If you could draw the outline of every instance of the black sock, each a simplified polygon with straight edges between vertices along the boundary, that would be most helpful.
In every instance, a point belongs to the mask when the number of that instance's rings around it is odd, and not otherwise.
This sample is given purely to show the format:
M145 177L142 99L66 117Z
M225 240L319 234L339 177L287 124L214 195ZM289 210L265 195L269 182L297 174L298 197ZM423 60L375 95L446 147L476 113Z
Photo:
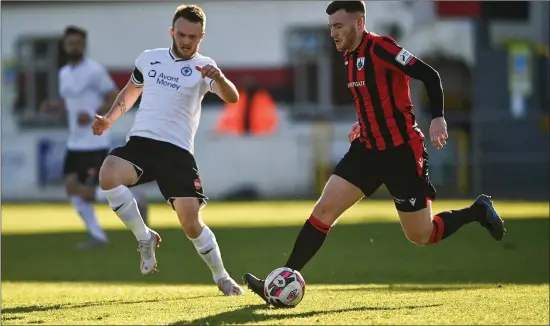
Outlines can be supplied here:
M458 210L445 211L435 215L432 222L433 226L432 234L430 238L430 243L436 243L448 237L456 232L461 227L466 224L476 221L480 221L480 220L485 212L483 207L482 207L477 204L472 205L472 206Z
M313 216L309 216L311 217L306 221L299 234L296 240L291 254L285 266L294 270L300 271L311 259L321 247L331 227L326 225Z

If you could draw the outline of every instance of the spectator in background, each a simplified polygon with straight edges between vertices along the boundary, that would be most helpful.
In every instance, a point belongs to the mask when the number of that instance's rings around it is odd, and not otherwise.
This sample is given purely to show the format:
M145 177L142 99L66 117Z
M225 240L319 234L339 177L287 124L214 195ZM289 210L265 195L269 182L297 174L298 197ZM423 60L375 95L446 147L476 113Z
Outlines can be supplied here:
M68 61L59 71L59 90L60 98L45 100L40 107L40 112L61 115L66 113L69 125L69 135L63 170L63 180L71 203L82 219L90 235L89 239L77 245L78 249L86 249L106 245L108 241L106 234L99 224L92 203L96 200L105 200L99 185L98 173L101 166L110 149L110 134L105 134L100 137L94 136L91 127L95 114L103 114L109 110L118 93L115 85L105 67L85 56L87 33L84 29L74 26L70 26L65 29L63 39L64 47ZM142 205L143 210L148 210Z
M264 89L258 88L253 79L247 76L238 83L240 97L238 102L233 104L225 104L213 134L217 135L225 133L242 136L254 136L268 134L274 132L278 123L276 104L270 94Z

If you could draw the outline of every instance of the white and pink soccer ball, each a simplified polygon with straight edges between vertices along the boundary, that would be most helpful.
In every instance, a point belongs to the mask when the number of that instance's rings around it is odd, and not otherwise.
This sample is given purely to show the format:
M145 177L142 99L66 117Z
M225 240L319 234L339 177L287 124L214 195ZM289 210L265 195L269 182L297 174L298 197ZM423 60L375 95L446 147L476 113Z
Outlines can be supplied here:
M264 293L269 302L276 307L293 307L300 303L303 298L305 291L305 282L302 276L299 272L285 267L275 269L269 274L265 280L264 287Z

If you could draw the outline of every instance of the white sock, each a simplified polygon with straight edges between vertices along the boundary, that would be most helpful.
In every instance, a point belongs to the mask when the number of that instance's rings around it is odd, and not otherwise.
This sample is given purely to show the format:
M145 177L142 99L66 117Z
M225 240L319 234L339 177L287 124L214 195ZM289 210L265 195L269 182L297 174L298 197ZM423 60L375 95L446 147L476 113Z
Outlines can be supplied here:
M226 270L225 270L221 256L221 253L214 234L205 224L201 233L197 238L193 239L189 238L193 243L197 251L202 258L211 270L215 283L216 283L221 279L229 276Z
M71 196L70 200L73 206L80 216L84 222L89 233L95 238L103 241L107 241L107 237L104 231L99 224L92 204L77 196Z
M105 196L104 192L99 185L95 190L95 201L98 202L103 202L107 200Z
M144 223L138 209L137 204L130 190L125 186L122 185L110 190L105 190L104 193L109 203L109 205L126 226L133 232L138 241L149 240L151 236L150 231Z

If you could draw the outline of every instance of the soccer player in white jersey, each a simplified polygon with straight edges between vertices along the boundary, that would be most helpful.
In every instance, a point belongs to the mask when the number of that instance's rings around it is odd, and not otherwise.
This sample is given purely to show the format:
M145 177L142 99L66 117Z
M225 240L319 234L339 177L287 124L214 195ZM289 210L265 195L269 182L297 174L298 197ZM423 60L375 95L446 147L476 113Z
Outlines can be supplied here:
M74 26L70 26L65 29L63 41L68 63L59 70L59 89L60 99L45 100L42 104L40 110L45 113L58 114L66 114L69 126L69 135L63 170L65 188L72 204L84 222L90 236L87 240L77 245L79 249L86 249L104 245L108 243L107 236L98 222L91 202L102 197L98 176L99 170L103 161L107 155L110 147L110 139L107 133L99 137L94 136L90 129L96 113L103 114L109 110L117 95L117 91L113 81L104 67L98 63L84 56L86 45L87 33L84 29Z
M110 111L104 116L97 116L93 128L95 134L101 135L122 115L132 106L141 94L142 98L125 146L114 149L103 163L100 172L100 184L113 210L134 234L138 242L141 259L140 269L143 275L149 275L156 271L157 262L155 252L161 240L159 234L147 227L143 222L129 187L155 180L162 194L176 212L183 230L211 271L214 281L225 295L243 295L243 290L230 276L224 266L215 236L200 218L200 209L206 204L207 198L204 194L194 155L194 139L199 123L202 99L209 90L228 103L236 103L239 96L234 84L225 77L212 59L197 52L205 33L205 15L201 7L180 5L176 10L169 30L173 47L148 50L141 53L135 62L135 68L129 82L119 94Z

